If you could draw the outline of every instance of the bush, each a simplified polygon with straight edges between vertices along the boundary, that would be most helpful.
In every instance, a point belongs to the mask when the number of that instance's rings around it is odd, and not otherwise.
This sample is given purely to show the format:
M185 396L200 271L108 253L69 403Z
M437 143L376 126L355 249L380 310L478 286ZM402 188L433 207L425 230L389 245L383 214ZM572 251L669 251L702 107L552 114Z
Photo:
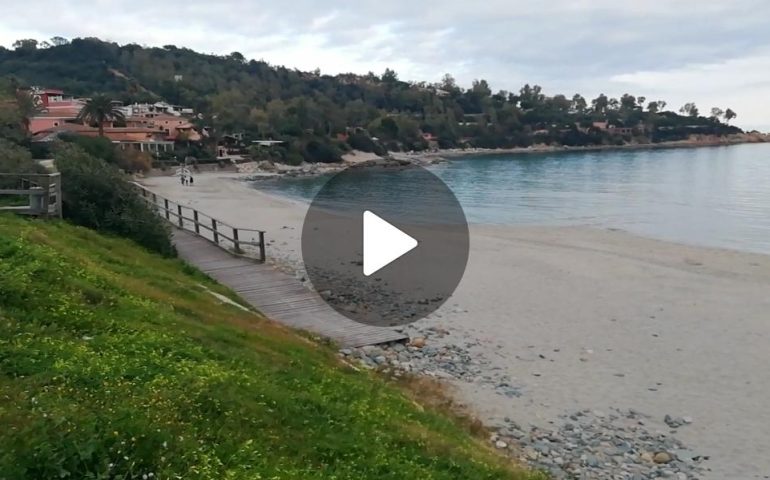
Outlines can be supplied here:
M175 252L170 240L170 229L158 215L149 207L117 169L101 160L90 155L77 146L64 143L57 146L54 158L58 169L62 175L63 215L74 223L103 232L108 232L128 238L149 249L166 256L173 256Z
M143 152L130 148L126 150L119 151L116 156L117 166L127 172L147 172L152 168L153 158L151 154L147 152Z
M377 143L370 137L364 133L358 132L350 135L348 139L348 144L354 149L365 152L374 153L378 155L383 156L387 154L387 151L381 145Z
M67 133L60 136L62 141L76 145L88 154L94 157L102 159L108 163L113 164L117 164L118 160L118 153L113 143L107 137L89 137L71 133Z
M36 163L33 159L30 151L13 143L6 140L0 139L0 172L5 173L46 173L45 168Z
M314 163L333 163L341 161L340 153L331 145L315 140L310 140L305 146L302 152L302 156L307 162Z

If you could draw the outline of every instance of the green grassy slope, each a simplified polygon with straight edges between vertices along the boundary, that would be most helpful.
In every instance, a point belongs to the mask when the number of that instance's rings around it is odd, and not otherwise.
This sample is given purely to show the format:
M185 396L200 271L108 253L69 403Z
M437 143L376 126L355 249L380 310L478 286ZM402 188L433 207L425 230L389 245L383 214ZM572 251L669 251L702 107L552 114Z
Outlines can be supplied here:
M0 479L34 478L335 479L518 479L531 478L469 436L456 421L413 402L409 395L373 375L340 364L332 350L317 345L254 314L220 302L201 286L232 297L230 292L178 261L159 258L122 239L107 238L62 222L47 223L0 215Z

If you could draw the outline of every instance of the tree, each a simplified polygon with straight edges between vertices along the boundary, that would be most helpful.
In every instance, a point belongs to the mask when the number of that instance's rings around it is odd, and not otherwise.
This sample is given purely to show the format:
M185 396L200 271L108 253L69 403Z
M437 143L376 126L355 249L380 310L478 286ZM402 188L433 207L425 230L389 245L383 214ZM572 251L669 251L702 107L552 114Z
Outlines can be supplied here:
M605 114L609 106L609 100L607 96L602 93L596 98L592 100L592 107L594 112L600 114Z
M698 117L699 113L699 111L695 103L689 102L682 106L679 111L683 114L692 117Z
M659 112L661 108L660 103L657 101L650 101L647 108L649 113L654 114L660 113Z
M725 113L721 108L717 107L712 107L711 112L710 118L713 120L718 121L724 114Z
M620 100L620 108L627 110L632 110L636 108L637 102L637 98L632 95L628 94L624 94Z
M388 84L394 84L398 82L398 77L397 73L389 68L386 68L386 69L381 78L382 78L382 82Z
M109 97L102 95L97 95L88 100L78 116L78 120L90 125L97 125L99 132L99 136L104 136L104 123L119 120L124 120L124 114Z
M18 110L24 130L28 135L30 132L30 125L31 119L40 113L44 109L39 99L29 90L18 90L16 93L16 101Z
M4 139L0 139L0 172L7 173L45 173L45 169L34 161L28 150Z
M59 36L55 36L50 39L50 43L54 46L63 46L69 44L69 40L63 37Z
M18 51L33 51L37 49L38 45L38 41L34 39L19 39L13 43L13 48Z
M584 114L587 109L587 101L583 96L579 94L575 94L572 99L571 108L572 113Z
M75 145L64 143L57 147L54 157L56 166L62 176L62 196L64 216L73 223L100 231L111 233L128 238L149 249L167 256L173 256L175 252L170 240L170 230L161 218L150 208L116 167L90 155Z
M447 73L443 76L439 85L441 89L442 89L448 92L452 92L456 90L457 86L455 78L451 74Z
M727 123L728 123L733 119L737 117L737 114L732 110L733 109L727 108L724 113L724 117Z

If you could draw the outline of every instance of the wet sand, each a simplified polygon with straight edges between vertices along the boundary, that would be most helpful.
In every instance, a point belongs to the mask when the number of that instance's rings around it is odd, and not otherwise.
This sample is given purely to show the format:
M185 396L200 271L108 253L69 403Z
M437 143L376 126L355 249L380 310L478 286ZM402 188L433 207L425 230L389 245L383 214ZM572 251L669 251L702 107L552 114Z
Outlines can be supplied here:
M770 473L770 412L766 407L770 394L770 267L770 256L676 244L638 237L625 232L576 227L511 227L472 225L471 250L466 275L451 300L434 315L417 323L427 326L442 326L451 332L446 341L480 340L483 355L492 362L489 367L510 376L523 395L512 399L475 384L457 382L457 394L491 425L507 416L522 425L547 425L561 414L580 409L634 408L659 420L661 430L669 431L662 422L664 415L692 417L693 423L677 430L677 436L700 454L711 457L704 465L712 470L705 478L766 478ZM266 229L269 259L286 269L300 266L300 235L306 204L257 191L233 175L215 174L196 175L194 187L183 187L175 177L151 177L142 182L162 194L240 227Z

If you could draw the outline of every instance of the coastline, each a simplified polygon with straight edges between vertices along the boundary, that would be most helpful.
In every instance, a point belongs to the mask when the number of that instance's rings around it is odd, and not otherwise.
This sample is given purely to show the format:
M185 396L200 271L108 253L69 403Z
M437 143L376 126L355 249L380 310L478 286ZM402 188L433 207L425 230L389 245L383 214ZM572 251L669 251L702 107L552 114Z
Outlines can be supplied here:
M770 448L770 434L757 426L770 424L770 414L751 398L770 398L770 374L752 367L759 362L770 363L770 355L762 339L770 338L766 314L770 309L770 256L712 248L689 246L639 237L625 232L579 227L518 227L471 225L471 255L464 279L453 297L434 314L407 327L409 336L425 338L427 346L402 352L384 349L367 352L345 352L368 365L382 357L416 373L445 379L454 386L457 398L479 414L486 425L498 430L496 442L523 449L523 458L537 466L550 469L556 458L536 451L529 429L533 427L564 436L562 428L576 412L603 412L586 431L615 432L605 424L615 410L642 412L648 434L683 441L687 451L709 458L697 478L745 478L770 471L770 461L757 463ZM195 187L183 187L173 178L153 177L142 181L152 189L238 226L267 229L269 260L278 268L302 277L300 235L307 204L259 190L242 181L245 175L212 173L197 176ZM663 421L665 416L692 418L692 423L673 428Z
M646 143L614 145L596 145L572 147L564 146L537 145L530 147L519 147L504 149L488 149L480 148L458 149L441 149L430 152L391 152L390 156L398 160L439 161L453 158L470 156L509 155L545 154L580 152L674 149L715 147L760 143L766 143L770 141L770 135L764 134L744 134L731 137L709 137L678 141L655 143Z
M521 155L556 154L582 152L639 151L648 150L685 149L732 146L770 142L770 135L760 134L742 134L729 137L697 137L682 141L655 143L611 145L596 145L576 147L540 145L502 149L467 148L463 149L442 149L430 151L390 152L384 157L371 153L354 150L343 155L342 162L329 164L309 163L293 166L263 161L252 161L236 165L235 170L240 173L253 175L255 180L264 177L280 175L295 176L321 175L336 172L349 167L383 164L393 164L397 165L414 164L422 166L445 162L455 158L468 157L482 157L500 155ZM167 172L152 172L159 175L168 174Z

